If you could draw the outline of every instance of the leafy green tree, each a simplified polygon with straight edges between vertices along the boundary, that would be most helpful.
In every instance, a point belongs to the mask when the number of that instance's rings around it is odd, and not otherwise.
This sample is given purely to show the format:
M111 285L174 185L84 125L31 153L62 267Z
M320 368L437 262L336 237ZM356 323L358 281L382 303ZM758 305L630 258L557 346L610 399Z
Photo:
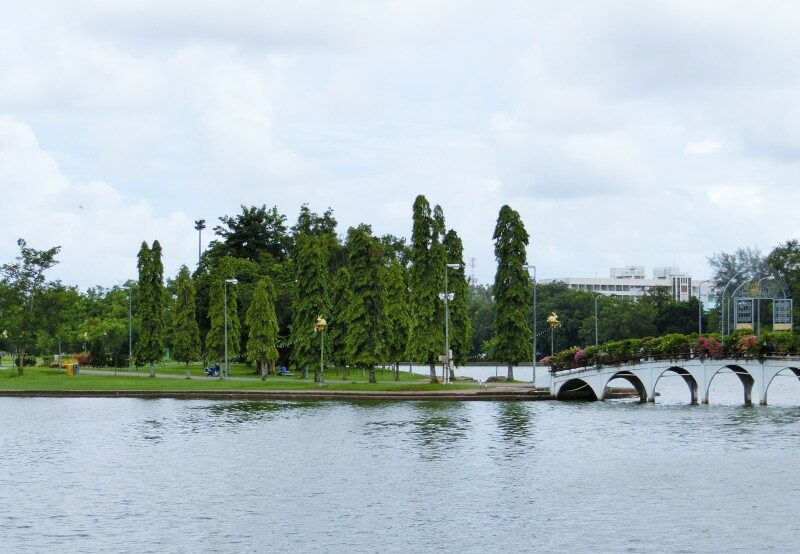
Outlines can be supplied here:
M330 312L328 268L325 253L318 238L302 232L296 239L294 261L295 283L292 310L291 338L292 342L292 359L301 370L303 378L306 378L308 366L313 364L317 358L317 352L314 325L318 315L327 316ZM315 373L317 380L319 375Z
M483 358L487 358L489 352L483 349L483 345L494 336L495 306L491 286L487 285L478 285L469 288L469 304L468 309L472 330L473 330L470 356Z
M766 258L767 263L784 281L789 289L790 296L793 300L794 314L794 322L800 321L800 241L793 239L775 247Z
M213 258L219 258L225 256L248 259L255 262L259 262L270 256L274 260L283 261L288 255L291 242L285 223L287 218L278 212L277 207L267 209L265 204L260 207L248 207L241 205L242 213L234 217L224 216L219 218L222 224L214 228L215 234L223 240L213 240L209 246L209 255Z
M18 369L19 375L24 375L24 355L26 350L34 344L39 322L34 316L34 310L39 296L45 283L44 272L58 263L56 257L62 247L58 246L45 250L38 250L28 247L25 239L19 238L17 242L20 249L20 253L15 262L5 264L0 268L0 272L7 287L7 296L11 303L7 305L5 321L7 325L6 331L13 339L17 346L18 352Z
M206 356L223 362L225 351L225 291L227 287L227 317L228 353L229 359L237 357L240 351L241 339L241 329L238 311L238 301L237 286L226 286L225 281L229 276L225 274L218 274L211 287L211 303L209 309L210 329L206 336Z
M139 364L149 364L150 376L155 377L155 363L162 358L164 341L164 295L162 253L160 243L156 239L150 249L145 241L143 242L138 255L139 287L139 338L136 345L136 359Z
M405 283L403 269L398 259L390 261L388 267L382 268L383 277L381 281L383 285L384 303L383 318L381 319L383 342L386 354L393 367L394 379L399 381L399 363L404 354L408 340L408 330L410 323L408 300L408 291Z
M350 302L350 273L348 267L344 266L336 272L332 286L332 315L328 321L327 338L328 357L338 366L342 368L342 378L347 379L348 375L344 344L348 326L347 317L347 308Z
M189 363L200 359L200 342L198 325L196 320L195 289L187 266L183 265L180 269L176 282L177 296L172 322L173 336L174 360L186 363L186 379L191 378Z
M385 360L385 349L379 330L382 324L382 304L380 280L382 273L383 255L380 243L371 234L368 226L362 225L349 229L347 242L348 256L348 266L350 274L350 290L349 301L346 312L347 328L344 344L346 359L360 368L368 370L370 383L376 383L375 367L377 363Z
M449 230L445 236L443 242L447 255L447 263L460 265L458 269L448 268L448 290L454 294L453 300L449 302L450 333L450 344L454 361L458 365L466 365L472 345L472 323L469 315L470 291L465 272L465 266L463 258L463 244L459 236L454 230ZM451 379L456 378L451 367Z
M444 338L442 321L439 315L439 302L438 294L443 286L444 253L434 240L440 225L435 228L429 202L423 195L418 195L413 206L413 220L411 246L411 264L409 273L410 297L410 310L411 320L407 353L408 357L420 363L429 365L431 383L438 382L436 374L436 361L443 349Z
M518 212L505 204L500 210L493 237L495 244L495 255L498 265L493 288L497 308L495 324L497 338L496 353L502 359L508 362L508 379L513 381L513 366L532 357L532 338L529 317L532 294L532 284L527 270L523 267L526 263L526 248L530 239Z
M271 279L266 275L257 285L253 296L253 300L246 314L245 322L249 330L249 338L247 344L247 359L257 363L263 380L267 373L274 373L274 364L278 357L278 351L276 346L278 338L278 324L275 309L274 300L275 294ZM269 362L269 368L265 367Z

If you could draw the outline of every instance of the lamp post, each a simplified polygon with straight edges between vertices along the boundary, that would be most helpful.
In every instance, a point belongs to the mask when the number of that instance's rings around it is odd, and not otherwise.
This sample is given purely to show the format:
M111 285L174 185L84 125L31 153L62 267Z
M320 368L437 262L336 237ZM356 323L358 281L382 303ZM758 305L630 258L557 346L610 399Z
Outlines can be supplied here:
M537 354L537 306L536 283L536 265L525 264L527 265L523 265L523 269L530 271L532 268L533 272L533 325L532 354L532 387L535 388L536 384Z
M227 284L229 283L234 285L238 284L238 280L234 278L224 280L224 369L220 376L220 380L229 378L228 355L228 322L227 299Z
M698 286L698 291L697 295L698 301L698 335L702 335L702 307L701 292L703 284L708 283L712 281L711 279L707 279L700 282Z
M324 385L324 334L327 324L326 320L320 314L317 318L315 324L315 332L319 332L321 337L320 348L320 365L319 378L318 380L320 384Z
M554 330L561 325L561 321L559 320L557 315L555 312L551 312L551 315L547 317L547 322L550 327L551 333L551 357L554 353Z
M595 347L599 347L599 325L598 302L599 298L603 295L599 294L596 295L594 300L595 328Z
M461 264L454 263L450 264L446 264L444 277L445 290L444 295L440 294L440 298L445 302L445 347L443 379L444 384L450 384L450 365L451 361L449 337L449 301L454 298L454 294L448 292L448 269L457 269L461 267Z
M767 280L774 280L774 276L766 276L758 279L758 298L756 299L757 311L757 322L758 326L757 331L757 335L760 339L761 331L760 308L760 302L762 294L762 281Z
M201 238L202 230L206 228L204 219L200 219L195 221L195 228L198 232L198 269L200 265L201 253Z

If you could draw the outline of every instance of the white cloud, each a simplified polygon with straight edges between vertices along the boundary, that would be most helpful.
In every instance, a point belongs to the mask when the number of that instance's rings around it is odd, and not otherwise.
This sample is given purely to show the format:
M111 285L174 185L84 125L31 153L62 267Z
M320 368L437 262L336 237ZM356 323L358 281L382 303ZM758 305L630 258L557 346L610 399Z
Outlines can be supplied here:
M726 151L730 148L725 142L712 140L711 139L698 142L688 142L684 149L684 154L697 155L707 155Z

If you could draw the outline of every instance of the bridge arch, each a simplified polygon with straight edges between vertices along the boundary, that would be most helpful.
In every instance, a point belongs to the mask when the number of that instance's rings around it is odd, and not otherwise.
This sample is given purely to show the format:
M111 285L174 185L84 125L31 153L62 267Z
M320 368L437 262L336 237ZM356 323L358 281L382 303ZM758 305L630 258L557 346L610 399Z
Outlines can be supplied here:
M767 404L767 395L769 388L777 375L788 369L790 371L800 380L800 367L788 366L783 368L782 368L773 374L765 384L763 388L762 396L760 399L760 404L765 405Z
M651 394L649 400L655 402L656 388L659 381L664 374L669 371L681 376L688 386L690 393L690 400L691 404L698 404L698 393L699 387L696 377L683 367L675 366L670 366L654 376Z
M603 392L610 382L615 379L623 379L629 382L636 390L640 398L640 402L646 402L648 397L646 387L642 380L633 372L626 370L622 370L614 374L608 379L606 381L603 387Z
M724 369L730 369L735 373L742 383L744 391L744 404L748 405L752 404L752 391L755 380L753 376L746 369L739 365L735 364L728 364L718 368L709 375L706 383L702 401L705 405L709 403L709 390L715 376Z
M592 386L585 380L578 378L572 378L562 383L556 392L556 398L559 400L598 400L601 398Z

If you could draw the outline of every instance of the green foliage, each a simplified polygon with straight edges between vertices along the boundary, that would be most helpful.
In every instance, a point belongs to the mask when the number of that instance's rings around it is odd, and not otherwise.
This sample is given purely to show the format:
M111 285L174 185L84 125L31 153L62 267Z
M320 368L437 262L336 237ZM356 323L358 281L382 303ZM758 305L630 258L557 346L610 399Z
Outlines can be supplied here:
M450 329L450 346L453 353L454 362L458 365L466 365L472 346L472 325L469 315L470 291L465 272L465 266L463 258L463 245L461 239L453 229L446 233L443 243L446 251L448 264L460 264L458 269L447 268L449 291L454 294L453 300L449 303Z
M418 195L413 206L413 219L411 253L411 264L409 272L410 300L410 316L409 340L407 350L407 357L421 364L434 364L439 355L443 353L444 333L442 318L437 317L440 313L438 294L443 286L443 273L445 261L445 254L437 238L438 228L434 228L434 223L429 203L423 195ZM435 374L432 370L431 380L435 382Z
M393 259L387 267L382 268L383 278L379 280L383 283L383 316L381 320L383 343L388 360L397 364L403 357L408 339L408 331L410 320L408 302L408 293L404 278L403 269L398 259Z
M267 361L275 362L278 358L278 351L276 347L278 338L278 325L274 302L275 294L271 279L267 275L258 283L253 296L253 300L247 313L245 322L249 329L249 338L247 344L247 359L262 364Z
M383 255L380 243L369 232L369 228L364 226L349 229L347 242L348 260L348 267L350 275L350 294L346 312L347 330L344 342L345 356L348 361L358 367L373 370L376 364L386 360L387 353L379 331L382 327L383 319L383 302L380 277L382 277ZM374 382L374 376L371 372L370 382Z
M161 244L156 240L151 248L143 241L138 257L139 280L138 284L139 298L138 314L139 326L139 336L135 350L135 357L138 364L152 364L161 359L164 345L164 304L163 267L161 259Z
M292 306L291 340L292 344L292 360L304 371L309 366L314 366L318 358L319 346L314 331L314 324L318 315L328 318L331 311L327 258L321 239L310 234L302 233L296 237L293 263L295 282Z
M496 304L496 313L495 328L498 339L496 352L500 359L507 361L512 365L531 359L531 329L529 325L529 317L532 295L532 284L527 270L523 267L526 263L526 249L529 240L529 236L518 213L505 204L500 211L493 237L495 244L495 256L498 265L493 288Z
M226 287L225 280L232 277L225 274L218 274L214 280L211 289L211 304L209 309L210 329L206 336L206 357L210 360L223 360L225 351L225 308L226 304L225 293L227 287L227 306L228 322L227 326L228 342L228 359L234 358L239 355L241 342L241 329L238 311L238 301L237 286L229 283Z
M345 367L346 363L344 343L348 327L347 314L347 308L350 302L350 273L346 266L339 269L335 275L332 288L332 316L328 319L327 342L328 358L341 367Z
M472 331L472 341L470 357L493 359L486 347L488 342L494 335L495 306L490 286L485 285L469 286L469 299L468 310Z
M267 209L265 204L260 207L248 207L241 205L242 213L234 217L226 216L218 218L222 224L214 228L215 234L220 237L222 241L213 240L209 246L209 253L212 258L220 258L226 256L246 259L259 263L268 258L280 261L284 260L288 255L291 242L285 223L286 217L278 212L277 207Z
M195 297L195 289L188 269L184 264L180 269L176 282L177 294L172 324L173 332L173 359L187 364L200 358L200 342L198 325L196 320Z

